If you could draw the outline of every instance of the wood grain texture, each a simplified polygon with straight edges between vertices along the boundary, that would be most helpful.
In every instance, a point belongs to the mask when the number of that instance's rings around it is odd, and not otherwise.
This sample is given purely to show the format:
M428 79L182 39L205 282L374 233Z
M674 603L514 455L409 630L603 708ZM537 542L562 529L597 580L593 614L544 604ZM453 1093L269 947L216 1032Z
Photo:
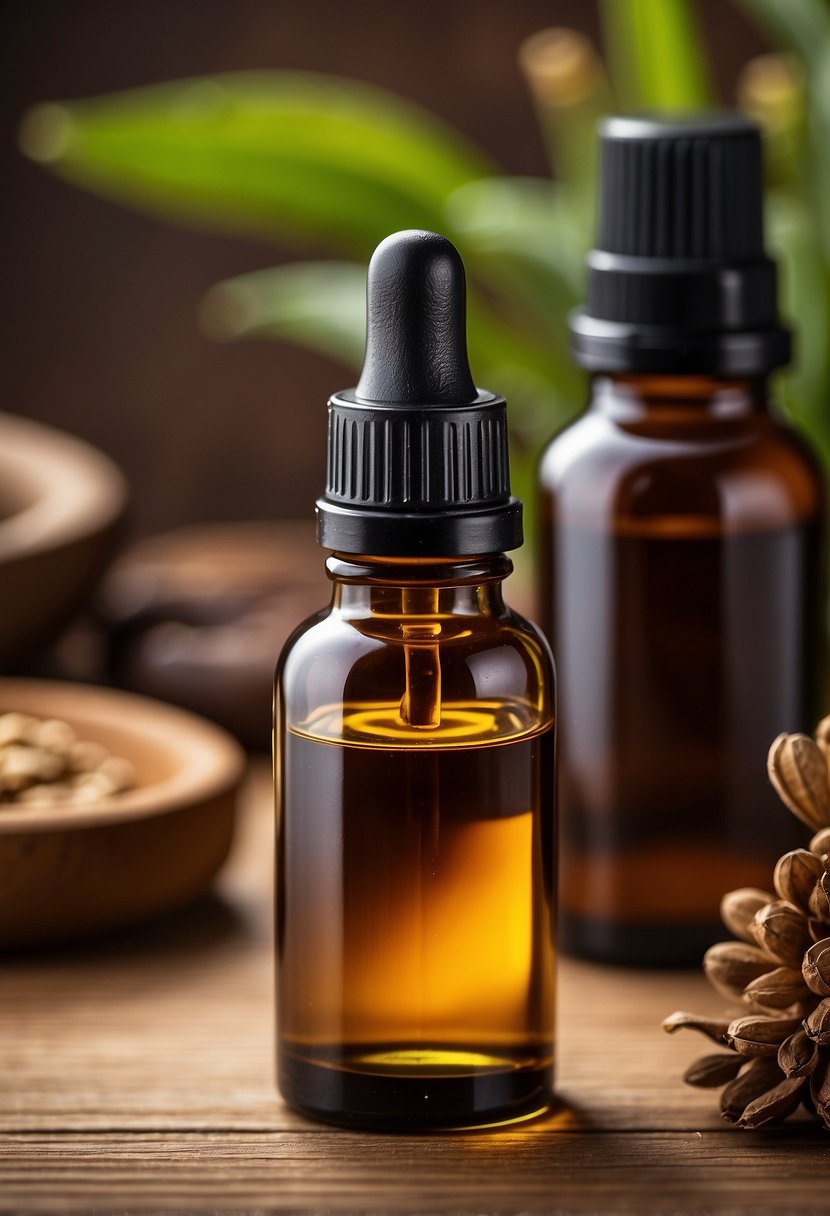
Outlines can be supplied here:
M590 1135L519 1132L422 1138L365 1136L342 1132L301 1130L293 1133L150 1134L7 1138L0 1161L4 1186L3 1205L56 1211L101 1208L117 1199L120 1210L174 1209L399 1213L521 1212L752 1213L827 1212L826 1145L813 1141L796 1146L791 1137L731 1136L727 1133L659 1133L644 1137L610 1133Z
M560 970L559 1085L563 1107L544 1119L502 1131L414 1137L378 1136L332 1131L287 1111L273 1088L271 871L272 835L267 774L258 769L250 784L237 844L216 896L187 911L137 931L61 952L9 956L0 965L0 1210L246 1210L359 1212L619 1212L804 1213L826 1211L830 1189L830 1139L810 1126L754 1136L726 1127L716 1115L716 1094L684 1088L679 1079L687 1061L707 1047L693 1035L664 1036L658 1028L663 1015L678 1006L716 1013L721 1006L698 973L646 973L594 967L564 959Z

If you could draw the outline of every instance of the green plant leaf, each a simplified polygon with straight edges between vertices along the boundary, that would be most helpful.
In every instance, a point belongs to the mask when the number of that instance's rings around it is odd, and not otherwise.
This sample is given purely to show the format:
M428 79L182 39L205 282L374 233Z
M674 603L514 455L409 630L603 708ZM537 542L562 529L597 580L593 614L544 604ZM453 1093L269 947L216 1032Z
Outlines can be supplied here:
M357 369L364 351L366 268L358 263L317 261L293 263L242 275L216 285L206 296L200 309L204 327L211 336L222 340L255 337L279 338L331 356ZM519 434L534 438L553 429L580 384L577 375L564 359L558 360L546 344L511 326L471 285L468 294L468 341L472 366L479 382L506 392L516 389L512 412Z
M535 452L541 442L574 413L583 398L583 378L572 365L568 349L567 316L583 293L584 255L592 220L574 212L568 192L542 179L500 178L471 183L460 188L448 201L448 222L459 234L472 281L481 284L484 292L473 291L469 302L469 340L472 363L482 383L495 386L509 397L515 440ZM485 299L495 302L485 307Z
M266 337L290 342L338 359L355 370L361 366L365 342L366 269L358 263L317 261L293 263L252 272L218 284L209 291L201 305L201 320L208 335L219 340ZM529 443L550 433L569 408L571 396L579 397L579 376L567 364L561 369L544 344L535 342L522 333L513 331L472 289L468 293L468 344L473 368L478 382L509 394L519 439Z
M795 321L795 359L792 367L781 376L780 394L790 416L811 438L830 467L830 418L826 415L827 384L830 377L830 354L826 336L830 327L830 295L826 270L820 258L816 257L817 234L810 214L801 201L785 194L767 194L766 215L771 251L779 258L781 269L781 302L783 315Z
M789 0L785 3L772 0L742 0L743 5L757 20L777 45L795 54L805 67L809 153L804 159L803 175L807 185L826 262L830 262L830 208L826 205L830 186L830 7L825 0Z
M711 104L713 93L693 9L687 0L602 0L601 9L607 51L618 107L627 110L654 109L697 109Z
M808 64L807 78L809 154L807 161L807 173L811 187L810 195L814 214L821 234L826 270L830 262L830 208L827 203L830 192L830 40L826 38L820 49Z
M540 30L520 44L518 58L533 99L541 130L557 181L571 195L577 205L593 205L597 158L596 123L613 108L606 70L592 41L579 31L557 26Z
M793 51L807 63L811 62L830 40L830 10L826 0L741 0L741 6L751 13L777 46Z
M354 369L359 368L364 350L366 270L355 262L300 262L255 272L215 285L202 304L202 321L210 335L224 340L248 337L278 338L339 359ZM540 444L581 407L582 379L563 355L557 356L546 342L535 341L522 330L514 328L485 301L472 285L468 295L468 342L472 367L478 383L504 393L508 397L511 429L511 458L517 492L526 496L527 532L533 531L535 461Z
M200 310L203 325L209 336L222 340L244 337L269 337L281 339L336 358L359 369L365 345L366 268L356 263L317 261L293 263L246 274L216 285L205 297Z
M584 284L584 258L593 224L592 209L584 206L578 213L570 204L570 198L555 183L533 178L495 178L466 183L449 198L447 206L448 221L463 239L466 252L480 274L483 269L492 285L502 291L507 279L513 292L530 303L560 336L565 314L580 298Z
M438 118L388 92L354 81L307 73L251 72L173 82L92 99L37 107L24 118L20 139L23 150L67 179L103 195L182 222L279 239L312 241L362 254L390 231L408 227L436 227L442 222L444 199L464 182L494 172L486 157Z

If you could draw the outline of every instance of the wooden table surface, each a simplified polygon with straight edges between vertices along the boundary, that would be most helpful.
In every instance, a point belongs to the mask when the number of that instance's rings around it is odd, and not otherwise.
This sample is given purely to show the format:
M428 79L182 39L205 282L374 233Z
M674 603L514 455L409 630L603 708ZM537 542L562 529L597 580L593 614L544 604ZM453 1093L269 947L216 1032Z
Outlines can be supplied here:
M272 1082L271 814L268 781L260 769L248 785L236 848L214 897L182 914L106 941L62 951L7 958L0 963L0 1209L7 1211L227 1211L441 1213L824 1213L830 1212L830 1137L809 1125L762 1133L740 1132L719 1121L716 1093L689 1089L679 1082L684 1065L707 1044L696 1035L665 1036L658 1028L663 1014L680 1007L716 1012L721 1006L698 973L652 974L595 967L564 960L560 968L559 1065L560 1111L536 1122L486 1133L398 1136L343 1132L308 1122L282 1106Z

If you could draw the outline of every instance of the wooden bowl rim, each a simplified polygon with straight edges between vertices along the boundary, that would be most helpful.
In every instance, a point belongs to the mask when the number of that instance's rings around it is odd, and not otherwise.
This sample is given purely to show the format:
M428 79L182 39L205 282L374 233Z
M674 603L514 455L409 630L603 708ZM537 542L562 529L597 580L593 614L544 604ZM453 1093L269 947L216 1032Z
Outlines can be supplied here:
M163 737L165 748L181 757L181 765L168 777L84 807L55 807L7 804L0 807L0 835L88 828L122 823L169 814L234 792L242 781L246 760L242 748L230 735L212 722L165 702L105 687L57 681L0 678L0 713L14 709L44 718L55 717L73 721L72 704L79 708L79 717L90 720L114 717L124 721L124 734L148 738ZM84 705L95 711L82 713ZM92 730L85 722L81 730Z
M0 412L0 469L10 472L12 480L29 500L20 509L0 520L0 561L11 561L46 552L95 534L109 526L125 512L128 499L126 480L114 462L92 445L60 430L25 418Z

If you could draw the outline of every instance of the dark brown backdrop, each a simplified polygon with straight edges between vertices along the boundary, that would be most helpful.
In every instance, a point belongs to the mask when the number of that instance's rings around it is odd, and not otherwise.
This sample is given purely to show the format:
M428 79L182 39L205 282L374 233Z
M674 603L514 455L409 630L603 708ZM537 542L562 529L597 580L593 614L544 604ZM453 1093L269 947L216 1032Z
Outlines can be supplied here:
M133 486L136 528L143 533L188 521L307 515L322 477L325 398L345 381L342 367L275 343L211 344L198 330L195 307L203 292L219 279L285 259L289 251L166 226L75 190L28 163L16 152L15 133L20 114L32 102L92 94L183 75L262 67L304 68L350 74L387 86L435 109L480 143L511 173L543 173L545 160L514 52L523 37L548 24L574 25L598 37L595 5L588 0L422 0L416 5L368 0L6 0L0 19L0 239L2 243L0 407L60 425L96 442L122 465ZM748 56L763 48L757 33L729 0L711 0L700 7L723 96L729 101L735 72Z

